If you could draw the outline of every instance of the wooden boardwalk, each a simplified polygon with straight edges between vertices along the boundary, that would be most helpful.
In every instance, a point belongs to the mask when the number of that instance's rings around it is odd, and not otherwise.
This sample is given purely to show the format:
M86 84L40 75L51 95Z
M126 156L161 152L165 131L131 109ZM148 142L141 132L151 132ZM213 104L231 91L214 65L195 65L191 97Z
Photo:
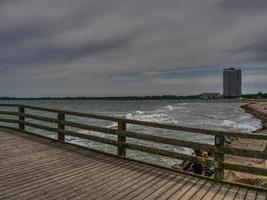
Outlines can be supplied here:
M2 128L0 131L0 199L15 199L13 200L33 199L102 199L182 199L186 200L191 199L196 200L200 199L215 200L227 199L266 200L267 193L255 190L199 178L165 169L154 167L136 162L105 155L70 145L35 136L30 135L12 130Z

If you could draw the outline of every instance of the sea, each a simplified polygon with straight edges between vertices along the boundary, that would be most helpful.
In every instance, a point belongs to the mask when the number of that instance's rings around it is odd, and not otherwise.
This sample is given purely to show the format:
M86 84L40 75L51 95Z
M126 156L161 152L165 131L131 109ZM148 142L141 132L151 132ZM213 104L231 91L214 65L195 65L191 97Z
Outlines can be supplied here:
M246 112L241 108L239 103L183 103L177 100L19 100L5 101L1 100L0 104L11 103L16 104L23 104L49 108L53 108L72 111L99 114L101 115L112 116L145 121L156 122L175 125L200 128L247 133L251 133L261 128L261 121ZM209 144L214 144L214 136L178 131L174 131L127 124L127 130L145 134L165 137L169 138L186 140ZM157 164L170 166L181 162L181 161L141 152L130 150L126 150L127 157ZM117 149L113 146L68 136L65 138L68 142L77 144L110 153L116 154ZM154 143L135 139L127 138L127 142L137 144L149 146L187 154L191 154L193 150L191 149L177 146ZM79 117L67 116L66 119L68 120L106 128L117 129L117 123L113 122L93 119L88 119ZM116 140L116 136L74 128L66 128L81 133L94 135ZM53 138L57 138L57 134L29 127L26 127L26 130L42 135ZM47 112L26 109L27 114L28 113L56 118L55 114ZM48 126L55 127L58 125L30 119L26 120L35 123L41 123ZM7 110L14 111L14 108L6 108L0 107L0 110ZM1 115L0 118L15 118ZM17 126L12 124L9 126ZM7 125L2 123L0 125Z

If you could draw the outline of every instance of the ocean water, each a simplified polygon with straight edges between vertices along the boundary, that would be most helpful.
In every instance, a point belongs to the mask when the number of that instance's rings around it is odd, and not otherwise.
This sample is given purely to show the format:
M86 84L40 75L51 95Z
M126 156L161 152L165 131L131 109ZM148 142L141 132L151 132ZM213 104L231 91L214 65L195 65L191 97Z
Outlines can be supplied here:
M148 121L185 126L228 131L235 131L249 133L261 128L261 122L249 114L244 112L239 103L183 103L173 100L153 100L133 101L129 100L125 101L88 100L87 100L29 100L25 101L0 101L0 103L17 103L65 110L99 114L111 116L122 117L139 120ZM134 125L127 125L127 130L153 135L199 142L203 143L214 144L214 137L206 135L200 134L177 131L171 131L162 129L145 127ZM164 165L171 165L181 162L176 160L140 152L127 150L127 156L136 159ZM67 137L66 140L70 142L111 153L116 153L116 148L112 146L72 137ZM127 142L165 149L172 151L185 153L189 154L192 153L192 149L155 143L127 138ZM67 120L93 125L115 129L117 128L117 123L107 121L83 118L79 117L67 116ZM116 139L116 136L84 130L72 128L67 129L74 130L86 134L90 134L112 139ZM27 130L36 132L36 133L50 137L57 138L56 134L49 132L27 127ZM52 113L29 110L27 112L44 115L55 118L57 116ZM38 121L38 122L55 128L55 124L46 123ZM36 122L36 120L27 119L27 121ZM0 108L2 110L7 110L7 108Z

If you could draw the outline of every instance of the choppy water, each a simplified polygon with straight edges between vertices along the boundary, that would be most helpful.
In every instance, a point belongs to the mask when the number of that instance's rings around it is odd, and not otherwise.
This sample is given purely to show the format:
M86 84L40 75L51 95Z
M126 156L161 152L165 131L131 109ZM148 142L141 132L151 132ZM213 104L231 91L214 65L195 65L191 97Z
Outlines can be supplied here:
M224 130L244 132L249 133L262 127L259 120L255 118L251 115L243 111L238 103L180 103L177 101L158 100L140 101L116 101L94 100L33 100L31 101L1 101L0 103L17 103L33 105L43 107L55 108L73 111L87 112L119 117L125 117L131 119L156 122L186 126L212 129L217 130ZM127 125L127 129L138 132L148 134L199 142L212 144L214 140L213 136L204 135L184 132L172 131L168 131L160 129L131 125ZM177 162L175 160L135 151L127 150L127 156L142 160L171 165ZM71 137L67 137L67 141L109 152L116 153L116 148L98 143ZM185 148L168 145L162 145L128 138L126 142L131 142L153 146L178 152L183 152L190 153L192 150ZM112 122L88 119L77 117L72 117L68 120L78 121L88 124L117 129L117 124ZM113 139L117 137L99 133L83 130L73 129L82 133L88 134L92 134ZM56 135L45 131L41 131L37 129L28 128L28 130L37 132L52 137L56 137ZM56 117L50 113L46 113L47 116ZM37 111L30 112L36 114L42 114ZM28 120L34 122L34 120Z

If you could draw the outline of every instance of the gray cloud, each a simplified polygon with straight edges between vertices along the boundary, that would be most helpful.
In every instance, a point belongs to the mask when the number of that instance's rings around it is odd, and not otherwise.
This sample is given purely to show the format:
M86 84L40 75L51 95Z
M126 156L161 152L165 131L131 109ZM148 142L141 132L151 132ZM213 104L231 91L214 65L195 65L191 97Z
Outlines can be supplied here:
M94 96L117 95L176 94L191 94L203 91L221 91L221 72L224 67L237 66L245 70L253 71L253 75L243 79L249 84L249 88L242 91L251 92L260 90L267 91L267 84L263 82L262 71L258 69L267 67L267 3L263 0L250 1L246 0L220 0L194 1L188 0L172 1L148 0L144 1L116 0L107 1L101 0L92 0L88 1L78 0L10 0L12 1L0 1L0 96L8 95L15 96L46 96L83 95ZM257 75L261 78L253 80ZM181 78L185 72L187 76Z

